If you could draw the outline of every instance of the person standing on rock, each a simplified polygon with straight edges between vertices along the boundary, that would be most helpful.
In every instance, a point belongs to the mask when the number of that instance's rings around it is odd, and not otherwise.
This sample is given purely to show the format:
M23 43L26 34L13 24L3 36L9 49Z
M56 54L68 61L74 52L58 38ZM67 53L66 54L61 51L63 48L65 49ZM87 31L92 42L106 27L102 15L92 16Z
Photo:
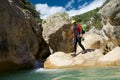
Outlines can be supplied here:
M71 20L73 21L71 22L73 25L73 33L74 47L74 54L71 55L77 56L76 55L77 44L77 42L82 49L84 53L85 52L85 48L84 47L81 43L82 33L82 28L80 24L77 24L75 20Z

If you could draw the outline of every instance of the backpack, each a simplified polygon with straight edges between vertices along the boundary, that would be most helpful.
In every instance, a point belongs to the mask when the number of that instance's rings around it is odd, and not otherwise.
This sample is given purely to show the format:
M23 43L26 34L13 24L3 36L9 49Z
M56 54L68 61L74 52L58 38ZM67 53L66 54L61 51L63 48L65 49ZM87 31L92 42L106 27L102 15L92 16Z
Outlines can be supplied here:
M86 29L84 28L86 27L82 25L82 26L79 24L77 25L78 29L82 29L82 34L84 34Z
M85 25L82 25L82 33L83 35L86 31L86 29Z

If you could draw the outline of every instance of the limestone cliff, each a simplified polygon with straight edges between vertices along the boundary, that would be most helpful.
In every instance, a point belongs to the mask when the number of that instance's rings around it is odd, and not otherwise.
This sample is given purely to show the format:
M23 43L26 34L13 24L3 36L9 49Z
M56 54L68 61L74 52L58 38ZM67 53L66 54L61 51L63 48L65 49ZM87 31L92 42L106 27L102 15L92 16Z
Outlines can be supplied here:
M24 68L29 68L33 66L34 62L34 60L39 59L39 60L44 59L46 59L49 55L50 54L49 49L46 43L42 37L42 33L41 26L37 24L33 16L30 11L25 8L25 4L20 1L22 0L0 0L0 71L8 70L12 70Z
M120 45L120 0L111 0L110 2L103 7L100 11L100 12L102 16L103 30L105 34L108 38L108 40L113 41L111 42L115 45L113 46L117 46Z

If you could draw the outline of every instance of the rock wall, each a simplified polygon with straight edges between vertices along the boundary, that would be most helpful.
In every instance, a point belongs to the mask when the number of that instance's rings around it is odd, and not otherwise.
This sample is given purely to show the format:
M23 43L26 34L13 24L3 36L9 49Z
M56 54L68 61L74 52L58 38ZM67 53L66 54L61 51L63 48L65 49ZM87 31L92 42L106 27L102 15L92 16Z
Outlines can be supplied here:
M34 61L36 58L40 60L42 59L46 59L50 54L48 46L42 37L42 31L40 27L36 22L34 18L29 11L23 8L23 4L21 5L22 2L18 1L17 2L17 3L12 0L0 0L0 71L11 70L19 69L24 68L28 68L33 67ZM19 6L18 4L19 2Z
M114 46L116 46L120 45L120 0L111 0L110 2L103 7L100 11L102 17L103 29L103 30L105 34L108 38L111 42L112 40L112 44L113 42Z

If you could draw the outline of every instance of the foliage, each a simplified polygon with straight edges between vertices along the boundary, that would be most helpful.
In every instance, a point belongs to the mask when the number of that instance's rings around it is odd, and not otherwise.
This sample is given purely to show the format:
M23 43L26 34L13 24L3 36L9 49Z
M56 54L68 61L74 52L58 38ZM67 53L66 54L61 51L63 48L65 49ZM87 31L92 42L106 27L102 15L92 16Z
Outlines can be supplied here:
M109 1L110 3L110 0L106 0L104 4L99 8L101 8L107 4Z
M41 14L35 10L35 6L31 4L28 0L21 0L24 4L25 5L25 9L29 10L31 13L36 19L34 20L38 20L36 21L41 23L42 22L42 18L41 20L39 15Z
M102 27L100 15L97 13L99 10L99 8L96 9L83 14L75 16L73 16L73 19L77 20L75 21L79 23L82 22L83 24L87 24L87 26L91 27L92 26L97 27L95 28L101 29ZM91 23L90 24L90 22L91 22Z
M77 21L76 22L80 23L81 21L84 25L85 24L90 27L94 26L95 27L98 29L101 29L102 28L101 19L101 15L98 13L101 8L111 0L105 0L107 1L103 4L104 5L100 7L95 9L83 14L74 16L71 18Z

